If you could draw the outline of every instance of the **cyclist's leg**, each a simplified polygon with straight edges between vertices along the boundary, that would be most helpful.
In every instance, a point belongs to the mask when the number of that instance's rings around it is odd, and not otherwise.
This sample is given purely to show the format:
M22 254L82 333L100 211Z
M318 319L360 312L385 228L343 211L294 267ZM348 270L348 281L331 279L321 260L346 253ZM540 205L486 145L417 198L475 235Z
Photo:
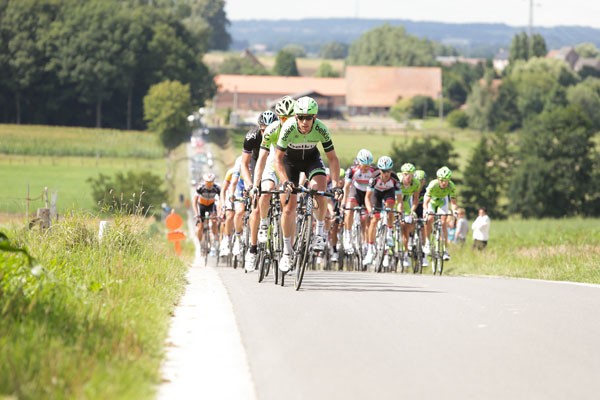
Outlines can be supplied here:
M290 259L288 258L293 254L292 239L295 229L295 225L297 201L297 195L293 194L290 195L288 203L286 205L286 199L288 195L283 192L280 196L282 206L281 223L283 239L283 253L279 268L286 273L289 268ZM297 185L299 180L300 171L293 167L293 165L284 156L284 166L286 170L286 173L291 182ZM287 265L283 264L284 256L286 259Z
M325 167L320 157L317 159L312 161L305 172L310 181L311 188L321 191L325 191L327 187L326 174ZM316 232L317 235L323 237L325 214L326 216L327 209L326 198L323 196L316 196L315 199L317 206L315 214L317 227Z

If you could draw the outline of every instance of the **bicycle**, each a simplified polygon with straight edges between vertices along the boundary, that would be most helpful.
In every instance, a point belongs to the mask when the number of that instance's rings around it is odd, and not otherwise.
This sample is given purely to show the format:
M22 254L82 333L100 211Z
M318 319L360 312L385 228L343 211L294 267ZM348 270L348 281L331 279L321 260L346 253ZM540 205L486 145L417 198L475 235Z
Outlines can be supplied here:
M381 215L376 232L376 247L375 272L379 273L385 270L390 271L397 271L398 258L402 264L403 256L403 250L400 223L403 214L387 207L382 208L375 208L375 210L380 211ZM387 243L387 238L388 224L387 226L388 213L393 213L401 216L396 218L392 230L392 244ZM388 263L384 267L384 262L387 255Z
M451 214L441 213L428 213L434 216L433 228L432 233L432 238L429 243L432 243L431 249L432 269L434 275L439 272L440 277L442 275L444 262L445 242L445 238L443 232L443 228L442 217L446 216Z
M245 193L244 196L240 198L235 198L234 201L240 202L244 202L245 210L244 215L242 219L243 223L243 228L242 232L241 237L234 238L234 240L240 240L240 253L233 256L233 268L236 269L239 265L242 269L244 267L245 257L246 252L249 246L250 233L249 224L249 220L251 212L250 205L251 207L251 201L250 197ZM245 267L243 272L246 272Z
M413 271L415 273L422 273L423 261L424 256L422 246L423 246L422 239L422 232L424 228L425 220L421 218L415 218L413 219L415 226L415 228L412 234L412 238L408 238L413 241L409 247L409 256L411 260Z
M274 272L275 284L278 285L280 272L278 266L281 255L283 251L283 238L280 221L281 215L281 203L279 195L282 192L278 190L271 190L267 191L260 191L259 194L272 194L268 215L268 220L267 243L258 243L258 258L257 263L259 270L258 282L262 282L272 268Z
M361 218L365 209L363 206L358 206L349 208L344 207L344 210L351 210L354 214L351 228L352 250L348 253L344 249L342 266L347 264L348 269L352 268L356 271L366 271L366 266L363 266L363 254L362 231L362 227Z
M295 290L298 291L301 286L305 270L307 265L312 264L316 255L311 247L311 243L313 234L313 222L314 218L313 214L314 200L314 196L319 195L321 196L334 197L333 193L325 191L320 191L313 189L307 189L301 186L292 190L296 193L305 193L305 203L303 211L300 215L300 221L294 245L293 264L295 271ZM283 275L282 280L283 283Z
M207 265L208 258L211 248L215 247L214 240L212 237L211 227L214 222L212 222L218 218L214 215L209 214L209 212L205 212L205 214L202 231L203 233L203 239L200 245L201 254L204 258L204 264ZM200 219L199 215L197 218Z

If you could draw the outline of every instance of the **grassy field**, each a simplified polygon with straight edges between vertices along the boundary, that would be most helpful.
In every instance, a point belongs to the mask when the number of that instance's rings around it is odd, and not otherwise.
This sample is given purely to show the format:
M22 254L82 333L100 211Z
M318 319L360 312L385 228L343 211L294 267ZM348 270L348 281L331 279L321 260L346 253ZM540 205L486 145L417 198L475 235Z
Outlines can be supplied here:
M92 209L95 205L91 196L91 186L85 181L90 177L95 178L101 173L111 176L118 172L150 170L162 177L165 173L164 151L155 135L146 132L80 128L25 125L5 125L0 125L0 179L4 184L0 186L0 214L13 213L25 214L28 185L30 198L39 198L45 187L58 194L57 208L59 213L69 209ZM43 206L43 200L33 200L30 206L32 210Z
M516 220L492 221L488 248L482 252L471 250L471 239L466 243L465 247L455 246L449 247L453 259L445 265L445 273L452 275L489 275L551 280L584 282L600 284L600 219L571 218L556 220L547 219L541 220Z
M0 181L4 183L0 187L0 213L16 213L24 215L26 207L27 189L29 185L29 196L36 199L29 205L33 213L36 208L44 206L43 200L39 197L47 186L50 193L57 192L57 208L59 213L72 209L93 209L95 205L91 193L91 186L86 180L91 177L96 179L100 173L111 176L119 172L150 170L162 177L165 173L165 162L163 158L145 159L134 158L74 157L58 157L15 155L7 155L0 157Z

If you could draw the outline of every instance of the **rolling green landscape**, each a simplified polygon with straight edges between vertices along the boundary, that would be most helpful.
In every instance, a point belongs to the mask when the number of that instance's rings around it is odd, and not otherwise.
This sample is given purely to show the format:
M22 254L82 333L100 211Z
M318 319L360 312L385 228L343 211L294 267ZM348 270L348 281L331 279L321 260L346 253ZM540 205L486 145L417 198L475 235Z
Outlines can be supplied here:
M3 323L0 327L0 394L23 399L117 398L144 399L153 397L160 380L159 368L171 313L183 291L187 266L193 252L191 242L184 243L184 258L178 258L167 241L162 223L136 215L130 216L117 212L110 216L111 226L101 242L97 235L100 216L94 209L87 178L101 172L108 174L130 169L164 172L168 163L151 135L145 133L78 129L73 131L39 126L0 126L0 141L5 152L0 159L1 198L22 198L29 182L32 197L46 185L58 191L61 216L49 231L27 230L21 217L9 218L22 213L19 205L2 203L0 229L8 238L0 238L0 246L25 249L33 258L30 265L26 254L0 251L0 310ZM482 252L472 250L470 237L464 247L450 245L452 260L446 263L444 274L452 276L477 275L569 281L600 284L600 220L579 218L530 220L513 218L506 220L492 220L489 248ZM388 133L345 131L335 131L336 148L342 160L350 160L366 142L376 155L382 154L395 142L409 141L424 133L415 131ZM461 130L448 133L462 159L472 150L476 132ZM189 187L186 162L175 165L175 192L185 192ZM215 147L216 160L232 160L240 146L242 134L233 134L231 151ZM43 141L52 147L51 154L40 155L41 150L26 146L28 141ZM182 144L172 155L172 159L185 160L185 148ZM111 156L95 156L102 151ZM140 158L141 147L147 156Z

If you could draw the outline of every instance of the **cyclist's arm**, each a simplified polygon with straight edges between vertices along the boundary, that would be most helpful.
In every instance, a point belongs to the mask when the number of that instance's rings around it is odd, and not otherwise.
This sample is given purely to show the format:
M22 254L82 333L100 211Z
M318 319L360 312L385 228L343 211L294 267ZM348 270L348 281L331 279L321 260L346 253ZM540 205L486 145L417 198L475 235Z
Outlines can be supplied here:
M252 153L244 151L242 154L241 172L243 180L249 186L253 183L253 181L251 177L250 168L249 169ZM250 189L247 186L246 189Z
M195 217L199 216L199 201L198 203L199 196L197 193L194 197L193 202L193 210Z
M368 214L372 212L372 205L371 198L373 194L374 191L375 190L370 187L368 187L365 196L365 206L367 210Z
M423 212L424 216L425 216L429 209L429 205L431 198L428 194L425 194L423 204Z
M284 161L285 151L278 147L277 147L275 151L276 151L275 158L275 169L277 174L281 179L281 183L286 183L289 179L285 170L284 163Z
M260 187L261 178L265 168L267 158L269 154L269 149L261 148L259 152L258 160L257 160L254 172L254 184L253 182L254 187Z
M398 212L402 212L404 207L403 199L403 195L402 192L397 192L396 195L396 211Z
M344 206L345 206L348 199L349 194L350 186L352 183L352 181L351 180L347 180L345 181L344 190L344 196L341 205Z
M332 149L326 153L329 163L330 172L331 176L332 187L335 188L338 186L339 177L340 173L340 169L339 160L336 154L335 150Z
M412 199L411 213L412 213L416 212L417 206L418 208L419 200L420 190L419 190L412 194L413 200ZM422 188L422 185L420 185L420 188Z

